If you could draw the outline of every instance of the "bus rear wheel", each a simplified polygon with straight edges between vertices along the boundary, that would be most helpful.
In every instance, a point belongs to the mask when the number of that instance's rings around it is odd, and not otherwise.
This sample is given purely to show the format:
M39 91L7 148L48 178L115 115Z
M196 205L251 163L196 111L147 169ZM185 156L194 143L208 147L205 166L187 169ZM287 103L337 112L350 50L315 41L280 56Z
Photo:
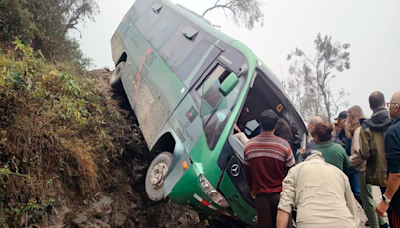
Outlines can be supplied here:
M168 171L171 165L173 157L172 153L168 152L162 152L155 157L151 163L147 171L145 180L145 184L146 192L148 196L152 201L157 202L163 201L165 196L164 193L164 178Z
M112 73L110 80L110 85L115 91L120 92L123 90L123 87L121 79L122 75L122 72L125 65L125 62L123 61L119 63L118 64Z

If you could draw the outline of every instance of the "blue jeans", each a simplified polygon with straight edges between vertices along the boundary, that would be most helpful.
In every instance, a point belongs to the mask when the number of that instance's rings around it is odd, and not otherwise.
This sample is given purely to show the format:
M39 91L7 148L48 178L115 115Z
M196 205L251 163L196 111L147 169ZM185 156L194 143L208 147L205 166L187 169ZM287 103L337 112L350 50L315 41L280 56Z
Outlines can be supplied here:
M352 167L348 168L350 169L345 170L345 174L348 176L352 192L353 192L355 198L359 203L362 207L362 201L360 191L359 183L358 178L358 174L357 170Z

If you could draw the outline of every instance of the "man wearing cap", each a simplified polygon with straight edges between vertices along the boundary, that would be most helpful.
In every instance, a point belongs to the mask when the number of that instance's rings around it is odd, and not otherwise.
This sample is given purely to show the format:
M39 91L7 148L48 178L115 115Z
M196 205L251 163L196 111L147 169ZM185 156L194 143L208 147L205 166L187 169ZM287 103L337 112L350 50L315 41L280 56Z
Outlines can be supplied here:
M345 149L348 156L352 155L351 154L351 146L352 142L350 138L347 137L345 131L345 127L347 116L347 115L346 111L342 111L337 118L339 128L341 129L338 135L338 138L341 144ZM350 182L351 188L354 195L354 196L362 207L362 203L360 191L357 170L353 167L348 168L350 169L344 170L344 171L348 177Z
M334 132L333 134L334 142L336 142L340 144L340 140L338 139L338 135L340 131L341 130L339 126L339 122L337 118L335 118L334 121Z

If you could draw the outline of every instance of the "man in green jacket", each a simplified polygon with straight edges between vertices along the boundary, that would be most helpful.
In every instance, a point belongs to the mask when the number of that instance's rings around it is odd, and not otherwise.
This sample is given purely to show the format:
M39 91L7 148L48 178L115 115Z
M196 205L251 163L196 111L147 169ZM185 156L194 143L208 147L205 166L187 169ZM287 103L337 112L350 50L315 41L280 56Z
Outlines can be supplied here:
M373 112L372 117L362 122L362 126L360 134L360 152L363 159L367 160L366 173L366 180L368 184L374 185L382 187L386 187L387 183L387 166L385 148L385 131L393 124L388 111L385 107L385 100L384 95L380 92L375 92L370 95L369 99L370 107Z
M384 95L380 92L375 92L370 95L369 99L370 107L374 113L370 119L364 121L360 120L362 126L360 129L360 145L359 154L363 160L367 161L365 172L362 172L366 177L359 177L360 189L363 203L363 207L369 219L368 223L371 228L387 228L388 224L384 221L382 217L378 217L374 209L376 203L372 194L372 185L376 185L381 187L383 193L387 183L387 169L385 147L385 131L392 125L392 121L389 116L389 112L385 107L385 102Z

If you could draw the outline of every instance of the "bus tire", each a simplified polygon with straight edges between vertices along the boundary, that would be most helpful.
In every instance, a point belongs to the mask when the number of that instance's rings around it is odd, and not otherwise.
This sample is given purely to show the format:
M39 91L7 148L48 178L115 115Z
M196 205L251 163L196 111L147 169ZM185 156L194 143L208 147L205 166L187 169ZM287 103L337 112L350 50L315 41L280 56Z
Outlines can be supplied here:
M118 64L114 70L111 75L110 80L109 82L111 87L117 92L122 92L123 88L122 81L121 82L122 72L125 65L125 62L123 61L119 63Z
M159 202L165 199L164 190L164 177L171 165L173 158L173 154L169 152L162 152L155 157L151 163L147 171L145 181L145 187L147 195L149 199L155 202Z

